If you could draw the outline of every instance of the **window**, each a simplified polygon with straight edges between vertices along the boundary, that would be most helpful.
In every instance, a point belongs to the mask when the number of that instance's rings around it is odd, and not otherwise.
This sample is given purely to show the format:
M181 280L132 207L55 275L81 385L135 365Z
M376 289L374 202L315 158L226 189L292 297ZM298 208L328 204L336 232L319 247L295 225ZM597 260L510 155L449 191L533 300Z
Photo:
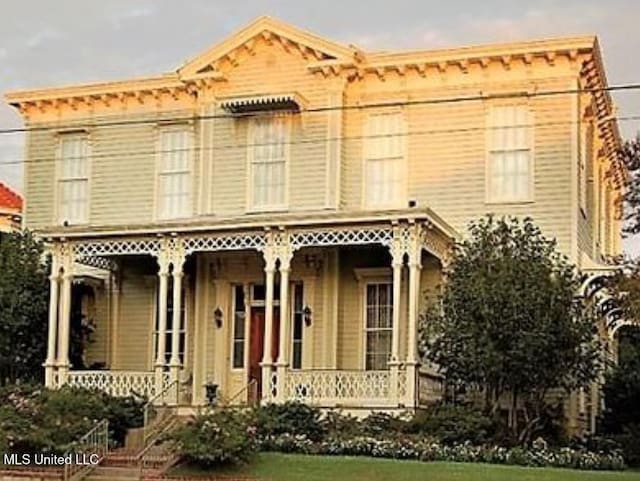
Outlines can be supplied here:
M244 286L240 285L235 285L234 290L233 319L233 326L232 367L235 369L239 369L244 368L245 342L245 329L246 319Z
M192 212L192 191L191 158L192 136L189 128L185 126L168 126L160 128L158 147L157 212L158 219L171 219L189 217Z
M299 283L295 283L293 289L293 310L292 314L293 318L292 355L292 369L302 369L303 340L304 320L303 293L303 285Z
M488 193L487 197L489 202L519 202L532 200L533 181L530 124L531 120L527 106L521 105L491 107L489 118Z
M167 313L165 339L166 339L165 350L165 364L168 365L170 361L172 353L173 319L173 283L169 281L167 295ZM184 365L185 358L186 338L186 314L185 291L184 286L182 292L181 311L179 331L179 349L178 354L181 364ZM155 353L157 358L157 341L159 333L158 329L159 315L159 289L156 301L156 317L154 335Z
M579 172L578 170L579 182L579 194L580 208L585 215L587 211L588 179L588 174L589 168L592 164L591 160L593 143L593 125L590 121L582 131L580 151Z
M405 156L406 126L404 117L401 112L376 114L368 117L365 129L364 147L365 167L365 203L367 207L404 207L406 194L405 182L406 176Z
M58 219L60 223L79 224L88 222L89 182L89 153L88 138L85 133L63 134L60 139L60 164L58 180Z
M388 364L391 354L392 326L392 311L393 304L391 283L366 284L365 307L365 315L366 319L365 334L365 370L383 370L388 369Z
M289 132L290 128L289 119L284 117L261 117L253 119L249 129L250 189L250 208L257 210L274 210L286 208L287 176L287 163L289 140Z

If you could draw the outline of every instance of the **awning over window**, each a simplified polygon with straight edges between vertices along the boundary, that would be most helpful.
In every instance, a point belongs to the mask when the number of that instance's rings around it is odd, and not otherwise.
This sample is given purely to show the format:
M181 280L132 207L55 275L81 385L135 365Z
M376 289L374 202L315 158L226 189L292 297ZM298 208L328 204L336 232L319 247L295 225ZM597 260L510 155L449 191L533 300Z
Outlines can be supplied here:
M233 114L245 114L274 111L275 112L281 111L298 112L304 108L306 101L298 94L292 93L290 94L279 94L236 97L222 101L220 105L224 110Z

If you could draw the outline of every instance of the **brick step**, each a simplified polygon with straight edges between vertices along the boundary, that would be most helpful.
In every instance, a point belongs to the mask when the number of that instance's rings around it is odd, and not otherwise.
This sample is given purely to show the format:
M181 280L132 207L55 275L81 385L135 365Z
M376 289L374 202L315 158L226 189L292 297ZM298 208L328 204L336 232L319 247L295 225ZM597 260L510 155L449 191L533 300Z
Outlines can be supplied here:
M115 467L109 466L103 466L101 465L93 470L85 479L85 481L140 481L140 470L137 468Z

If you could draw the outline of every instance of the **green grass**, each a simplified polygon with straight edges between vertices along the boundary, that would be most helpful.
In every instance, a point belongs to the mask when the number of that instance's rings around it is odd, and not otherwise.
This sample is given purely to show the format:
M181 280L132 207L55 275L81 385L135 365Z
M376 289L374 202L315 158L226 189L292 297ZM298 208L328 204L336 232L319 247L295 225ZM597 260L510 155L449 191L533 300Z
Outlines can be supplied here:
M484 464L402 461L365 458L291 455L270 453L262 453L252 464L230 470L207 472L188 467L177 468L172 474L177 475L205 476L220 475L238 475L274 481L640 481L640 472L635 471L615 472L602 472L544 468L531 468Z

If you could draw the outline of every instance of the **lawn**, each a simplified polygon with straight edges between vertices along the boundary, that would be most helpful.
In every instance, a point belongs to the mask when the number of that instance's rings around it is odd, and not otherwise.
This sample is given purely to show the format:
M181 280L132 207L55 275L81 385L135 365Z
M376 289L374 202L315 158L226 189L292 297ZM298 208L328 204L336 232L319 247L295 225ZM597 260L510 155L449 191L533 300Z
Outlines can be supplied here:
M640 481L640 472L635 471L615 472L602 472L544 468L528 468L497 465L433 462L399 461L367 458L290 455L285 454L263 453L251 464L243 467L216 473L207 473L191 468L179 468L170 474L179 475L212 476L212 474L249 476L274 481L456 481Z

